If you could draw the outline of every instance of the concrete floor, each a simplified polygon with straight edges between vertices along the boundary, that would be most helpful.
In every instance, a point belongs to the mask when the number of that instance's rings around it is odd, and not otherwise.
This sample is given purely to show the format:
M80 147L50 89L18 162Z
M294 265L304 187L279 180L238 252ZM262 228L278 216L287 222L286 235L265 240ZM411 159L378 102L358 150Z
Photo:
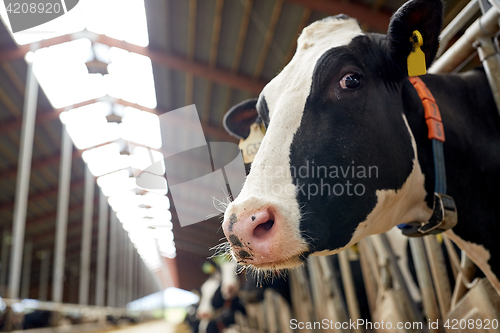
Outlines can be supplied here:
M163 320L158 320L136 325L110 330L103 331L101 332L120 333L146 333L144 332L151 333L175 333L175 326ZM97 333L102 333L100 332L94 332Z

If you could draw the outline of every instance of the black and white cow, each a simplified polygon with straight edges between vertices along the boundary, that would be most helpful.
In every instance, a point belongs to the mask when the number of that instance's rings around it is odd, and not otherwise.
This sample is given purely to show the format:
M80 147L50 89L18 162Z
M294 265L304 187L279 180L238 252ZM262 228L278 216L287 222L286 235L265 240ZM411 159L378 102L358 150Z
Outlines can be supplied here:
M232 109L226 120L236 119L239 113L251 124L259 116L268 129L239 196L228 206L224 216L223 229L239 264L252 266L258 270L278 270L299 266L310 255L325 255L339 252L369 235L385 232L401 223L428 221L432 213L435 178L432 145L429 139L422 102L408 78L407 58L412 49L410 38L415 29L422 33L427 67L431 64L438 48L438 39L442 24L443 3L439 0L410 0L392 16L387 35L362 32L357 21L344 15L335 16L314 23L304 29L298 40L297 51L288 65L266 86L256 101L248 101ZM500 292L500 244L496 239L500 234L500 209L497 192L500 187L500 120L484 71L477 69L466 73L449 75L425 75L421 77L433 94L440 109L446 136L444 147L448 193L456 200L459 224L446 233L471 257ZM249 131L228 120L226 127L238 137Z
M237 311L246 316L246 311L241 301L237 295L239 288L239 281L236 272L237 265L235 261L221 261L219 268L203 283L200 289L200 299L195 316L191 316L188 321L193 332L208 333L217 333L226 328L236 323L235 315Z
M225 301L234 299L239 288L239 282L236 273L237 265L235 261L223 261L216 272L209 277L201 287L201 292L199 305L197 309L197 317L200 319L212 319L215 309L222 308Z

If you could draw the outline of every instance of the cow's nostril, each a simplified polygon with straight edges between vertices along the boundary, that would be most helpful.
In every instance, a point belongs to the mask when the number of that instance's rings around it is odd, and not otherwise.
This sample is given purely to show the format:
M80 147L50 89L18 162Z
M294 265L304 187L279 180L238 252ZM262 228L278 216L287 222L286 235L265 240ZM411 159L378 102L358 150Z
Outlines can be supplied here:
M274 220L270 220L265 223L261 224L262 228L263 226L265 230L267 230L271 229L274 223Z
M254 236L258 238L262 237L263 236L272 228L274 224L274 220L268 220L267 222L260 224L254 229Z

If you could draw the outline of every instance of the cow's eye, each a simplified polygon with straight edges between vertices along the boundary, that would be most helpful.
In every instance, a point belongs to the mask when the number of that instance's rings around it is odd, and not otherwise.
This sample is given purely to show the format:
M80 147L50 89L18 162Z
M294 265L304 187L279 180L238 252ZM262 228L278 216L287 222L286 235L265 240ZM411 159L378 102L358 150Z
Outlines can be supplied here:
M349 73L344 76L340 81L340 87L343 89L353 89L359 87L361 82L361 78L359 74L353 73Z

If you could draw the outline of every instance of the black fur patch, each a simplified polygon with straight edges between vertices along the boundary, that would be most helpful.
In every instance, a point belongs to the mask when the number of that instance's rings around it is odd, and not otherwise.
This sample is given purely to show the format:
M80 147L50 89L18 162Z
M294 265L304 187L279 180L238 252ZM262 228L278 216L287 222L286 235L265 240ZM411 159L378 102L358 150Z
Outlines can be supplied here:
M229 232L232 232L233 231L233 227L236 222L237 222L237 217L235 213L233 213L232 215L231 213L230 220L228 228Z
M232 245L235 246L239 247L243 247L243 245L240 240L236 235L232 234L230 234L228 238Z

